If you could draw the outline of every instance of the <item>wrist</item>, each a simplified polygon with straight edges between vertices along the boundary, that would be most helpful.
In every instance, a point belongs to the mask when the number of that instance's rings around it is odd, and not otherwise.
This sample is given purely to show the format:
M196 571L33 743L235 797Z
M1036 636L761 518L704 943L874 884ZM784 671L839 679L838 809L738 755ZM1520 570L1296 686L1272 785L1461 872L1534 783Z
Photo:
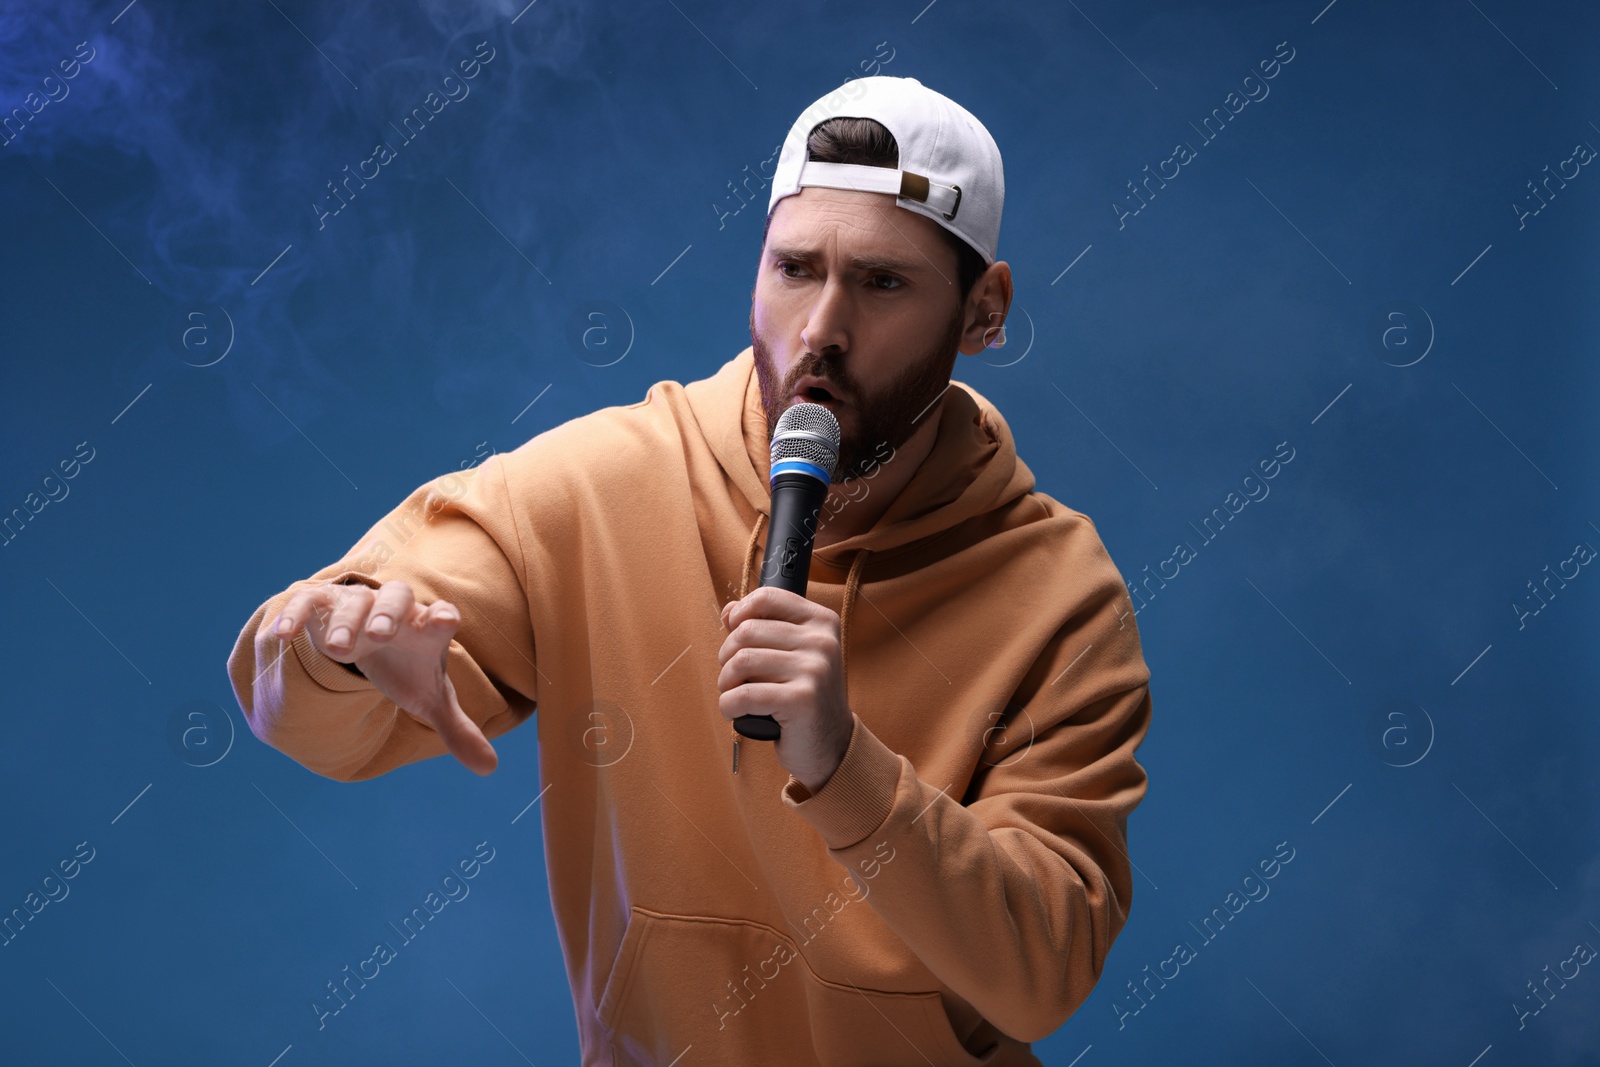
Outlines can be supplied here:
M851 713L850 727L835 745L832 756L826 768L817 775L805 777L795 776L802 786L813 796L821 791L832 778L842 763L854 733L855 725L855 715Z

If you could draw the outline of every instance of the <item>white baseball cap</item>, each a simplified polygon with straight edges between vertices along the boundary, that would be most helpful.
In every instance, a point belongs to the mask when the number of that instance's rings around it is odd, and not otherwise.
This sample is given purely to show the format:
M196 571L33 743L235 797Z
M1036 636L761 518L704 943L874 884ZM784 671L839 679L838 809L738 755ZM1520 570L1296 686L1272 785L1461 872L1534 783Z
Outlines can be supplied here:
M783 145L772 183L768 216L782 198L810 186L897 194L897 205L927 217L969 243L989 265L994 264L1004 198L1003 166L998 146L983 124L956 102L911 78L879 75L854 79L808 106L792 126ZM898 144L898 168L808 161L806 144L814 127L833 117L869 118L883 124Z

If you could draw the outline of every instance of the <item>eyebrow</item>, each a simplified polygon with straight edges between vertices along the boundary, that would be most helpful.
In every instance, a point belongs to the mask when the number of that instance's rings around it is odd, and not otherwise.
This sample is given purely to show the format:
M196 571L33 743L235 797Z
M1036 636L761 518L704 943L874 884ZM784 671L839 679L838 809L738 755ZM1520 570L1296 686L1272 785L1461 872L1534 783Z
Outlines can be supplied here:
M849 262L852 267L860 271L887 271L908 274L920 273L924 267L914 261L900 260L882 256L855 256ZM769 257L773 259L791 260L803 263L813 263L819 255L815 250L797 247L773 247L768 250Z

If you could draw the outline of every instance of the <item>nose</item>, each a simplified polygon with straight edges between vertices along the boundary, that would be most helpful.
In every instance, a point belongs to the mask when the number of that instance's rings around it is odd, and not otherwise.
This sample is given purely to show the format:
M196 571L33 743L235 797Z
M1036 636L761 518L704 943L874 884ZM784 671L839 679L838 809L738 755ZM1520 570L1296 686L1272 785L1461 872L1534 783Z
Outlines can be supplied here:
M807 350L820 354L829 348L848 352L850 339L849 331L852 314L851 298L846 286L836 278L828 278L810 309L809 315L801 334L801 339Z

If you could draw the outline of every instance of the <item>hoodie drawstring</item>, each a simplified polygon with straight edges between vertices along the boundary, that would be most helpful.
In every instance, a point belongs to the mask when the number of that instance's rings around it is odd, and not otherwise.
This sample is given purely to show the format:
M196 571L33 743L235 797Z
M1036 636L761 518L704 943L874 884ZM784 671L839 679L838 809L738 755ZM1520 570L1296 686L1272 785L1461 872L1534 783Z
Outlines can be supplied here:
M757 521L752 528L748 542L746 555L741 572L741 584L738 598L742 600L749 592L750 571L753 565L758 544L758 536L767 519L767 515L763 513L758 513Z
M841 612L841 672L847 687L848 630L852 604L857 595L865 562L871 551L866 549L858 549L855 554L847 577ZM754 567L759 536L768 519L767 513L758 513L757 521L752 528L741 574L740 599L744 598L751 590L751 572Z

